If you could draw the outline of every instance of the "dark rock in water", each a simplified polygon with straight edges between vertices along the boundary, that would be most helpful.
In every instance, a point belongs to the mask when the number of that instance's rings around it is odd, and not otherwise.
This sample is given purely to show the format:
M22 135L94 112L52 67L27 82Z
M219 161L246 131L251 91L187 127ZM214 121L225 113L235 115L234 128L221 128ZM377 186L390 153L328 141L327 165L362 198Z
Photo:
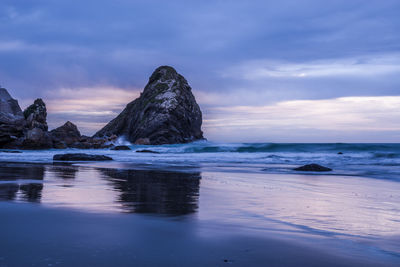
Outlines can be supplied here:
M140 153L149 153L160 154L160 152L149 150L145 150L147 149L143 150L138 150L135 152Z
M113 150L131 150L128 146L122 145L118 146L116 146L110 149Z
M53 156L53 160L58 161L106 161L113 160L112 158L107 156L101 155L93 155L81 153L72 153L68 154L57 154Z
M80 141L81 137L81 135L76 125L69 121L68 120L65 124L49 132L53 140L54 146L56 148L64 148L70 146L75 143Z
M4 150L0 151L2 153L23 153L21 151L13 150Z
M46 106L42 99L36 99L33 104L24 110L24 115L26 122L27 130L25 134L25 138L22 143L22 147L26 149L41 149L52 148L53 144L52 139L47 131L48 129L46 118L47 118L47 111Z
M343 152L339 152L336 154L341 155L343 154Z
M124 110L101 130L95 134L95 137L101 137L115 135L120 136L124 136L133 143L137 143L147 139L151 145L181 143L186 143L204 138L201 130L202 118L202 114L198 105L185 78L176 72L174 68L167 66L163 66L156 69L149 79L148 83L141 94L140 97L128 104Z
M0 88L0 147L4 146L11 142L15 141L23 136L23 131L26 123L21 109L19 105L17 100L13 99L5 88Z
M332 169L316 164L308 164L294 169L294 170L299 171L304 171L317 172L321 172L332 171Z

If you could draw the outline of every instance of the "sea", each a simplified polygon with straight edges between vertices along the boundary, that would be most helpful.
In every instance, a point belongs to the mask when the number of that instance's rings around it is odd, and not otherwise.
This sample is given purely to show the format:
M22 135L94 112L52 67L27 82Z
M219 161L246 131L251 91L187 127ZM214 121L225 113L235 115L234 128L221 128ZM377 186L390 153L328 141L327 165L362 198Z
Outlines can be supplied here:
M108 149L96 149L90 150L72 149L58 150L54 149L48 150L25 150L20 153L10 153L16 151L0 150L0 161L8 162L52 163L54 154L65 153L84 153L106 155L113 158L111 165L120 166L135 166L135 168L156 169L164 169L181 171L199 169L208 169L215 168L226 171L238 171L242 170L255 172L295 174L294 168L307 164L314 163L333 169L328 175L359 176L380 179L400 180L400 144L370 143L366 144L332 143L230 143L217 143L202 141L185 144L150 146L133 145L121 139L116 145L127 145L133 150L129 151L116 151ZM136 153L143 150L149 150L156 153Z

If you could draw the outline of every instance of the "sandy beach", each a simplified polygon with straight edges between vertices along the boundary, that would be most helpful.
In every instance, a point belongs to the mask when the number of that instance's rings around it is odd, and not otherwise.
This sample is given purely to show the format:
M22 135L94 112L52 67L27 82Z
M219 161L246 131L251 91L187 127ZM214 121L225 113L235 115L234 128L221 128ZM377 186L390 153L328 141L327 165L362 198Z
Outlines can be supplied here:
M200 171L174 171L150 169L132 169L129 164L122 168L115 168L97 163L83 164L54 164L2 163L0 167L0 207L1 219L0 266L182 266L396 266L400 262L399 231L400 220L398 211L400 186L397 182L369 178L325 175L271 174L248 169L240 171L230 168L204 168ZM376 193L378 187L382 193Z

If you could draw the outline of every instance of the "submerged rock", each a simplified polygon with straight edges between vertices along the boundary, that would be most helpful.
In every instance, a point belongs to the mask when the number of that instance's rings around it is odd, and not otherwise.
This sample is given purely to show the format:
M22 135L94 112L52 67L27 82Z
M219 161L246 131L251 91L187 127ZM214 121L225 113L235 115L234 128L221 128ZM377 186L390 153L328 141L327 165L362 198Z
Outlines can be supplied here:
M140 153L147 153L160 154L160 152L149 150L145 150L147 149L143 150L138 150L135 152Z
M68 154L57 154L53 156L53 160L58 161L106 161L113 160L112 158L104 155L93 155L81 153L70 153Z
M332 171L332 169L316 164L309 164L302 166L294 169L294 170L298 171L302 171L319 172L323 172Z
M201 130L202 118L202 113L197 103L185 78L176 72L174 68L167 66L163 66L156 69L149 79L148 83L141 94L140 97L128 104L122 112L102 129L95 134L95 137L100 137L116 135L119 136L125 136L130 142L140 144L149 144L153 145L162 144L185 143L201 139L203 139L203 134Z
M118 146L116 146L110 149L113 150L131 150L128 146L122 145Z
M21 151L13 150L4 150L0 151L2 153L23 153Z
M15 141L23 136L26 122L25 121L24 116L20 107L17 100L13 99L5 88L0 88L0 148L10 143Z

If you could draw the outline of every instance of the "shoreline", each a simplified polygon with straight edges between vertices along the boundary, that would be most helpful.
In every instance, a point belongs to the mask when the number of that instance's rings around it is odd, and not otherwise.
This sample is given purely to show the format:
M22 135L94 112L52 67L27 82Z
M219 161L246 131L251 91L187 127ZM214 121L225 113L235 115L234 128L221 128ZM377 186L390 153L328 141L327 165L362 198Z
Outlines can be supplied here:
M189 220L164 219L141 216L83 213L66 209L53 209L27 204L10 204L0 203L2 216L2 221L0 247L0 266L25 266L29 265L66 266L108 266L112 265L125 266L139 265L144 266L175 266L179 265L204 266L266 266L395 266L396 262L388 256L377 259L365 258L360 256L350 257L334 253L317 242L313 245L293 242L270 237L262 237L242 232L233 231L228 227L213 229L204 225L200 227ZM25 257L20 257L22 252Z

